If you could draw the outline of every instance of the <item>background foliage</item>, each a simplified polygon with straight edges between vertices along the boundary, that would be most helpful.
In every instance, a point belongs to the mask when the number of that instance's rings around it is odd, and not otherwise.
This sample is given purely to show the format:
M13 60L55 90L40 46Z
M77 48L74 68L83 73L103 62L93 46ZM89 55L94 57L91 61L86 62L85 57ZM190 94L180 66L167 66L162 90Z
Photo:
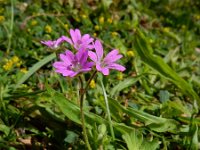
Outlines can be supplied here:
M200 57L200 2L196 0L85 0L46 0L42 1L36 0L23 1L19 0L0 0L0 128L0 149L84 149L84 143L82 135L79 104L77 95L78 91L77 79L64 78L54 72L51 65L56 59L57 52L44 47L39 41L44 40L53 40L63 35L69 36L69 28L78 28L84 33L88 33L104 42L107 52L116 47L124 56L120 63L127 67L126 71L122 73L112 71L110 76L104 77L97 77L90 85L84 106L87 125L89 132L89 139L93 149L105 149L109 150L116 149L143 150L166 149L199 149L199 134L200 118L199 114L200 74L199 65ZM109 102L116 141L112 142L102 90L101 80L103 80ZM90 76L86 73L85 79Z

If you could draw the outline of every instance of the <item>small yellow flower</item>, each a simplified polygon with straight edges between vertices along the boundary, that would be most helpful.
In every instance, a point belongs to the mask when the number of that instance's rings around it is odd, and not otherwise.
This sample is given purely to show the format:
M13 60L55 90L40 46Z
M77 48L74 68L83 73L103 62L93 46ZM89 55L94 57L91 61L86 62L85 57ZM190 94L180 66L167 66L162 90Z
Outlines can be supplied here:
M153 41L155 40L151 39L148 41L152 44L155 42Z
M102 15L99 19L99 23L102 24L104 23L104 17Z
M120 80L124 79L123 78L123 73L121 72L120 71L117 75L117 79Z
M20 60L18 56L13 56L11 60L14 64L15 63L19 62L19 60Z
M84 19L88 18L87 17L87 15L84 14L80 16L83 18Z
M111 24L113 22L112 18L108 18L107 21L107 22Z
M4 70L8 71L12 69L13 65L13 62L10 60L8 60L5 65L3 65Z
M52 31L52 29L50 25L46 25L45 28L45 32L47 33L51 33Z
M69 28L68 24L64 24L64 27L67 31Z
M31 30L30 27L29 29L28 27L27 32L29 32L30 34Z
M100 27L97 25L96 24L94 28L96 28L94 29L98 31L99 29L100 31Z
M0 16L0 23L5 21L5 17L4 16Z
M19 67L21 66L22 62L23 61L18 61L20 62L16 63L16 66Z
M37 25L38 22L36 20L32 20L31 22L31 26L33 26Z
M164 29L163 27L163 32L169 32L170 30L170 28L166 27Z
M80 22L80 18L76 17L74 19L78 22Z
M118 33L116 32L112 32L111 34L113 37L118 35Z
M95 88L96 86L96 84L94 80L91 80L90 85L91 88Z
M181 27L183 31L184 30L186 29L186 25L182 25Z
M95 33L93 33L93 36L96 37L98 35Z
M128 50L130 51L127 51L127 56L130 57L134 57L135 55L133 51L132 50Z
M25 74L26 73L28 72L27 68L21 68L20 71Z

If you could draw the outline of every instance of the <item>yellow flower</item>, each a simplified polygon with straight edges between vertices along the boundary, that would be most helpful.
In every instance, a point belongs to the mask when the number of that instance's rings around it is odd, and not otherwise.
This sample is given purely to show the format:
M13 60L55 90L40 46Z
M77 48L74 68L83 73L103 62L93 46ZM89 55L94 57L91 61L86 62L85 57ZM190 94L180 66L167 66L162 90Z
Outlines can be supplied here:
M96 24L94 28L96 28L94 29L98 31L99 29L100 31L100 27L97 25Z
M16 66L19 67L21 66L22 62L23 61L18 61L20 62L16 63Z
M31 30L30 27L29 29L28 27L27 32L29 32L30 34Z
M127 51L127 56L130 57L134 57L135 54L134 53L132 50L128 50L130 51Z
M111 24L113 22L112 18L108 18L107 21L107 22Z
M78 22L80 22L80 18L76 17L74 19Z
M18 56L13 56L11 60L13 63L16 63L20 60Z
M184 30L186 29L186 25L182 25L181 27L183 31Z
M69 26L68 25L68 24L64 24L64 27L67 31Z
M47 33L51 33L52 31L52 29L50 25L46 25L45 28L45 32Z
M104 23L104 17L102 15L99 19L99 23L102 24Z
M98 35L95 33L93 33L93 36L96 37Z
M21 68L20 71L25 74L26 73L28 72L27 69L28 68Z
M152 44L155 42L153 41L155 40L151 39L148 41Z
M111 34L113 37L118 35L118 33L116 32L112 32Z
M87 15L83 14L80 16L84 19L88 18L87 17Z
M0 23L4 21L5 21L5 17L4 16L0 16Z
M96 84L94 80L91 80L90 84L89 84L91 88L95 88L96 86Z
M7 71L11 70L13 66L13 62L10 60L8 60L4 66L3 64L3 68Z
M121 72L120 71L117 75L117 79L120 80L124 79L123 78L123 73Z
M33 26L37 25L38 22L36 20L32 20L31 23L32 27Z
M166 27L164 29L163 27L163 32L169 32L170 30L170 28Z

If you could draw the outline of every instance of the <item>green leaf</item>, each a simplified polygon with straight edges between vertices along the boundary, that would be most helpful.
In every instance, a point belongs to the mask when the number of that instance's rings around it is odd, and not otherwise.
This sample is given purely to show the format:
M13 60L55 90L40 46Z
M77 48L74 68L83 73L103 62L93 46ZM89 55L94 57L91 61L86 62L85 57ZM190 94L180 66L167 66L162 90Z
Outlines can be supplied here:
M189 149L194 150L198 150L199 148L198 144L199 146L198 138L198 126L199 125L195 124L193 126L193 133L191 143L191 148Z
M0 131L2 132L7 136L8 136L10 132L10 128L7 126L3 124L0 124Z
M133 132L124 134L123 136L122 134L122 137L125 141L129 150L140 150L141 145L143 140L143 138L141 134L139 134L134 130Z
M148 43L143 33L138 29L135 36L136 36L134 43L135 45L135 49L142 60L142 61L153 69L155 70L166 79L171 81L172 82L186 95L190 96L193 100L197 100L199 105L200 105L200 99L196 92L195 92L191 86L172 69L170 67L168 64L166 64L162 58L153 54L153 50L151 46Z
M130 86L131 86L140 79L141 76L139 76L132 78L128 78L120 82L112 89L111 89L110 93L111 97L112 97L124 89Z
M127 133L123 135L122 136L122 137L125 141L129 150L156 150L159 146L160 142L156 139L155 139L152 141L148 141L145 139L144 139L142 134L135 130L130 133Z
M47 56L32 66L26 74L25 73L23 77L22 75L22 77L17 83L15 87L16 90L21 84L22 84L31 76L38 70L43 66L52 60L56 58L56 54L54 53L52 54L48 56Z
M177 128L178 122L172 119L168 119L155 116L149 114L135 109L129 107L127 108L118 103L116 100L110 98L109 103L110 108L111 112L111 114L115 115L117 111L119 113L123 113L127 114L134 119L136 118L137 119L142 122L144 122L146 126L147 126L153 130L159 132L167 132L165 131L172 132L176 132L177 130Z
M166 90L161 90L160 89L159 94L160 99L159 100L163 103L169 100L170 96L170 93Z
M80 112L80 108L75 104L71 101L67 99L66 98L64 95L54 90L48 85L46 83L46 87L48 92L51 96L52 99L56 104L64 115L71 120L78 124L81 124ZM101 117L91 112L86 112L85 110L84 114L85 114L86 125L88 128L92 128L92 126L94 123L101 124L105 124L108 128L109 126L109 125L108 121ZM129 132L130 132L134 129L133 128L125 125L121 123L118 123L113 121L113 127L118 131L123 134Z

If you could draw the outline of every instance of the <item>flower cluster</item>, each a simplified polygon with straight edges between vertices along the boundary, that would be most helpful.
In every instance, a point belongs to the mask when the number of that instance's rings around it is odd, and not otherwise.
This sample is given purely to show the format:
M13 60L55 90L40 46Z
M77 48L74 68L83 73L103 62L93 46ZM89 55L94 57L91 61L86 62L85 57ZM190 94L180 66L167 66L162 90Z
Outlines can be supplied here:
M87 72L91 70L94 65L96 66L96 70L100 72L104 75L109 75L109 71L110 69L114 69L120 71L124 71L125 69L126 68L121 65L117 64L116 61L123 57L119 54L118 50L115 49L110 52L104 57L104 52L103 47L100 41L99 40L95 40L88 34L81 35L81 34L80 30L76 29L75 30L71 29L70 30L70 34L71 38L70 38L66 36L61 36L61 37L54 41L41 41L41 43L46 45L47 46L52 49L57 49L63 42L67 42L69 44L77 51L74 55L72 51L66 49L65 53L59 55L60 59L61 60L56 62L53 64L53 68L54 66L56 72L61 74L65 76L73 77L82 72ZM92 61L87 61L89 57Z

